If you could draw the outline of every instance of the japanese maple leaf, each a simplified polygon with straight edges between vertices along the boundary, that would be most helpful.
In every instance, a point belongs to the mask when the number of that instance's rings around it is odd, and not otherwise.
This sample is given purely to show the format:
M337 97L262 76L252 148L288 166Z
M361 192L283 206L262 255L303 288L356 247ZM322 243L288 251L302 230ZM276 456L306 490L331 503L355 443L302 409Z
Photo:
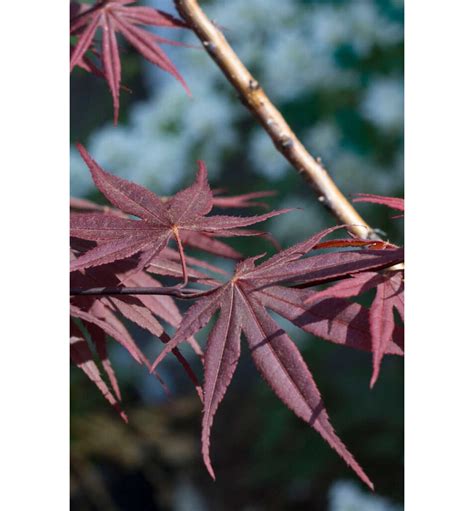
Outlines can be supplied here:
M233 248L219 240L215 239L214 235L197 232L181 233L181 239L183 243L190 246L218 256L238 260L243 258L242 254L237 251ZM276 192L268 191L255 192L234 196L220 196L216 197L216 191L213 189L213 207L222 208L240 208L257 207L269 209L266 203L254 201L253 199L261 198L274 195ZM70 202L70 206L73 211L82 212L102 212L116 215L127 219L127 215L114 207L100 205L86 199L71 197ZM267 237L272 244L276 246L275 241L266 233L261 233L261 237ZM169 197L160 197L164 203L171 199ZM220 271L213 266L212 271ZM194 258L194 262L198 264L198 260ZM206 263L199 261L201 265Z
M84 335L75 323L71 321L70 330L70 356L73 363L86 374L86 375L98 388L105 398L117 411L125 422L129 422L127 416L121 409L119 404L120 398L120 393L115 375L108 359L104 352L99 353L102 359L102 365L109 377L113 389L112 391L103 379ZM96 337L97 341L96 347L103 346L99 337Z
M105 340L100 340L106 333L123 345L137 362L150 368L150 363L129 334L119 317L123 316L160 339L164 344L170 340L158 318L162 319L172 326L177 327L181 321L181 315L174 301L169 296L147 295L124 295L120 296L74 296L71 300L71 315L83 321L88 327L93 341L101 344L96 346L102 359L106 359L106 349ZM121 283L120 278L122 273L126 273L132 261L121 261L121 262L71 273L71 286L92 287L101 286L118 287ZM130 284L135 287L162 287L158 281L143 272L132 275ZM173 350L174 355L185 370L196 388L198 395L202 395L201 387L194 373L186 360L178 350ZM202 357L202 351L194 338L189 338L189 342L196 353ZM111 384L118 389L116 380ZM80 244L76 242L73 247L77 248ZM105 366L111 369L110 362Z
M353 199L353 202L366 202L384 205L397 210L404 211L404 199L371 194L367 194L359 193L356 198Z
M404 198L399 198L368 194L359 193L355 199L353 199L353 202L365 202L384 205L393 209L404 211ZM398 218L403 217L403 215L398 215L391 218Z
M125 213L139 217L140 221L115 215L90 213L71 215L71 236L98 242L98 246L89 251L71 263L71 271L92 267L127 258L140 252L140 262L133 272L142 271L167 245L171 238L175 238L182 261L184 285L187 283L187 273L182 243L182 239L197 234L227 237L238 236L261 235L259 231L241 229L291 210L282 210L251 217L238 217L221 215L205 216L212 210L212 193L209 187L206 168L203 162L199 162L199 168L194 185L179 192L165 203L157 196L145 188L105 172L90 156L79 143L78 149L89 168L96 186L110 202Z
M121 83L121 65L117 37L117 33L121 33L129 43L148 60L175 77L184 87L189 95L189 89L177 70L158 43L173 44L180 44L161 37L142 28L143 25L169 28L186 27L185 23L165 12L144 6L131 6L136 0L99 0L92 6L75 2L71 2L71 15L70 34L79 36L71 56L70 66L71 70L77 65L87 68L91 66L84 58L86 53L94 44L94 40L99 29L102 31L102 39L100 57L104 74L112 94L114 109L114 124L118 122L119 104L119 95Z
M381 362L396 327L393 312L396 308L403 321L404 315L404 289L403 270L391 270L383 273L378 273L369 271L355 275L348 279L337 283L322 291L310 294L304 303L309 304L325 298L347 298L357 296L371 289L376 288L376 294L370 309L369 316L370 329L373 357L373 371L370 383L371 388L376 383L380 370Z
M275 393L285 405L317 431L336 451L367 485L374 487L367 476L332 428L319 391L301 355L292 340L267 312L269 308L306 330L341 344L355 335L352 345L366 349L368 343L358 331L361 325L353 322L360 310L357 305L346 314L340 308L334 312L334 303L316 310L310 307L303 308L304 299L308 296L308 290L284 287L276 284L284 282L312 282L326 279L330 276L341 278L353 272L375 269L398 262L402 256L399 250L355 251L303 258L323 237L335 229L329 229L275 255L258 266L254 263L263 256L252 257L238 264L233 279L217 288L203 293L200 299L188 310L174 336L153 364L154 369L172 349L204 327L218 310L219 316L208 338L204 360L204 412L202 422L202 450L204 462L211 476L215 478L210 459L210 432L214 416L233 377L240 355L240 341L242 332L247 339L254 364ZM390 348L394 354L402 351L392 342Z
M256 201L254 199L267 197L276 195L274 191L268 191L252 192L234 196L221 196L218 191L214 190L213 193L214 197L212 202L215 207L227 208L260 207L265 209L269 209L267 203Z

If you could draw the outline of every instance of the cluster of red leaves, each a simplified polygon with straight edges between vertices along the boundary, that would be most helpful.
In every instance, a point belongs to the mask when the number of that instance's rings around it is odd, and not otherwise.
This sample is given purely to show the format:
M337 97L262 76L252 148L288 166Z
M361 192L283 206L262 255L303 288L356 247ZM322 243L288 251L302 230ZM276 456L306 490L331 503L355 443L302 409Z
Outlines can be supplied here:
M73 1L70 4L70 34L78 40L71 48L70 70L77 66L106 79L112 95L114 110L114 122L117 123L119 111L119 97L121 85L121 64L117 34L121 34L141 55L151 62L172 75L181 83L189 94L186 83L159 44L181 45L180 43L164 38L142 28L143 25L168 28L181 28L186 27L185 23L165 12L144 6L131 6L136 0L97 0L93 6ZM101 30L101 46L97 42L97 34ZM100 63L98 67L91 59L95 57ZM91 58L85 56L88 51Z
M254 363L261 375L284 404L317 431L370 488L372 483L332 428L317 386L296 345L267 311L273 312L320 339L373 353L374 368L371 384L375 383L383 355L403 355L403 330L393 317L394 307L403 318L403 272L392 268L403 262L403 249L389 243L348 238L324 241L325 237L342 227L328 229L257 264L265 254L245 259L216 237L263 235L260 231L245 228L287 211L276 211L250 217L210 215L214 207L247 207L264 193L221 198L209 188L205 166L200 162L195 182L172 197L160 198L147 189L107 173L79 146L80 153L88 166L97 187L114 207L101 207L87 201L74 200L71 218L71 234L73 238L72 287L75 291L72 301L72 316L89 332L112 388L108 388L94 363L83 332L74 323L72 333L72 359L97 385L106 398L115 406L120 398L117 383L106 354L104 335L109 335L123 345L138 362L146 365L152 373L169 352L176 356L192 380L203 402L202 453L207 470L214 477L210 456L210 433L215 414L233 377L240 355L241 334L245 336ZM164 341L163 349L153 364L146 359L126 330L119 316L127 318ZM233 276L222 282L210 277L208 271L223 275L221 270L185 254L184 246L196 247L215 255L240 259ZM182 342L190 342L203 363L204 381L203 388L178 349ZM209 335L203 355L193 336L210 322L216 312L219 316ZM376 296L370 309L348 299L375 287ZM173 297L196 300L182 318ZM165 287L151 274L182 279L176 286ZM161 324L161 319L177 329L170 340ZM337 283L317 293L309 288L333 282ZM167 246L174 239L176 249ZM110 293L101 294L105 287Z

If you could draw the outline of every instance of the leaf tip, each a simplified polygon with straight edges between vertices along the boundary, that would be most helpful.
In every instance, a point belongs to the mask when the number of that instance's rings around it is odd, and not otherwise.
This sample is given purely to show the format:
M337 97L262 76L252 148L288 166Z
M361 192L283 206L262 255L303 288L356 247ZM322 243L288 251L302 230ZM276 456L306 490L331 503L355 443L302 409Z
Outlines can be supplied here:
M209 474L215 483L216 479L215 473L214 471L211 464L209 457L208 456L204 458L204 463Z
M379 373L379 371L377 367L376 369L374 369L370 382L369 387L370 385L370 390L372 390L374 386L377 381Z

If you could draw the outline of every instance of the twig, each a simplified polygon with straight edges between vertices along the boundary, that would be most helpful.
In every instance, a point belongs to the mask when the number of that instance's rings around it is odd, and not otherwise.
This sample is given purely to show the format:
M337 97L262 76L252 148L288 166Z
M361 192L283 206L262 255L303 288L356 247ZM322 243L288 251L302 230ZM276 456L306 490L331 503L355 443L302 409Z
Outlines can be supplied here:
M193 299L207 295L213 292L217 288L213 288L205 291L201 291L188 289L181 289L177 286L173 287L107 287L85 288L70 288L70 296L92 296L127 295L166 295L181 299Z
M361 217L334 183L319 158L314 159L293 132L281 114L271 102L260 85L254 78L240 60L216 25L210 21L199 5L198 0L175 0L176 7L181 16L185 20L201 41L204 47L240 95L242 101L257 119L269 135L277 148L294 168L307 180L318 195L318 199L336 218L340 223L349 224L349 228L357 237L372 239L380 239Z

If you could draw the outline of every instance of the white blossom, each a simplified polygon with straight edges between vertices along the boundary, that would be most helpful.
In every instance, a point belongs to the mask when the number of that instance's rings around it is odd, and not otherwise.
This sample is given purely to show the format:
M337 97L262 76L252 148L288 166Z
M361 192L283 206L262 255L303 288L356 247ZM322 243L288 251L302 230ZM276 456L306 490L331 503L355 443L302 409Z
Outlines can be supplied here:
M391 22L379 13L375 0L359 0L355 2L349 2L345 10L345 14L351 21L349 36L354 49L363 56L367 54L375 44L393 44L403 40L403 28L397 23Z
M251 162L255 172L263 176L272 181L282 178L289 166L289 164L280 152L277 151L272 141L267 134L261 129L257 129L252 134L249 145L249 153Z
M269 222L269 230L275 237L280 242L284 241L289 244L298 242L312 235L326 227L327 219L321 213L321 208L317 201L316 195L311 199L303 198L297 195L290 195L281 202L279 207L283 209L288 208L295 208L290 212L272 219Z
M402 129L404 120L404 93L402 80L397 78L379 78L371 82L361 102L361 112L363 116L381 128L389 131Z
M73 197L84 197L94 189L94 184L86 165L75 148L71 146L70 155L70 192Z
M392 503L386 498L363 491L354 483L350 481L338 481L329 489L329 511L402 511L403 507Z
M330 160L340 151L342 139L342 135L341 131L335 122L329 121L322 121L317 124L308 130L305 135L304 140L308 148L312 154L320 156L323 160L323 161Z

